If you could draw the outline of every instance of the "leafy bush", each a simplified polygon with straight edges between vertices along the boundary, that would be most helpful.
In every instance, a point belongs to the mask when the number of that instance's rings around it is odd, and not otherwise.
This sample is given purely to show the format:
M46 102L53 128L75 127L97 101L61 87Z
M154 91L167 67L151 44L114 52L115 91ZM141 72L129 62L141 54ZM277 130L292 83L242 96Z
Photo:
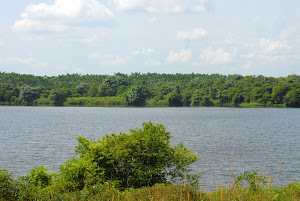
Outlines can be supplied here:
M48 174L47 171L46 167L42 166L40 167L35 167L29 171L29 173L25 176L21 177L21 180L25 182L27 186L28 185L29 185L43 188L49 186L52 182L52 178L54 177L55 173Z
M253 170L250 172L251 171L246 171L237 177L237 180L240 186L243 186L243 182L246 182L250 190L256 191L263 188L267 183L267 178L265 176L261 175L259 175L257 170Z
M0 169L0 200L4 199L5 200L14 200L14 198L17 192L17 189L14 181L12 175L13 175L12 173L8 173L8 171L4 169Z
M79 159L73 159L67 162L66 165L61 167L62 176L65 181L69 183L75 182L75 188L80 189L84 188L84 186L91 185L108 181L119 184L121 188L151 186L157 183L166 183L170 177L171 180L181 179L190 171L188 166L199 159L196 153L191 154L189 150L181 143L176 146L170 146L171 134L160 124L155 125L150 122L148 123L143 123L143 129L130 130L130 134L123 133L106 135L102 140L88 140L82 136L77 138L79 144L77 147L77 151L80 155Z

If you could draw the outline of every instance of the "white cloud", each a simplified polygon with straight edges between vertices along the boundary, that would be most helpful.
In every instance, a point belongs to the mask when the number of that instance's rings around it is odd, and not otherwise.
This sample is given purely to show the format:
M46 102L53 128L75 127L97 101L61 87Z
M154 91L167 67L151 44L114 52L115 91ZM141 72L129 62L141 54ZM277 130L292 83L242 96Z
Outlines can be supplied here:
M143 49L142 52L142 54L150 56L148 55L150 55L154 53L155 51L155 50L151 48L146 48L148 49Z
M201 28L195 28L193 31L189 32L178 32L177 35L177 40L196 40L207 35L207 34L206 30L205 30Z
M247 59L251 59L255 57L255 53L251 53L247 54L243 54L239 56L242 58Z
M95 53L90 53L88 56L89 59L98 60L102 61L101 62L100 64L106 66L121 65L126 63L126 59L116 55L104 54L99 53L101 52L93 52Z
M135 50L131 52L132 55L137 56L141 54L147 56L149 56L155 52L155 49L151 48L143 48L140 50Z
M269 54L260 54L259 57L261 59L264 61L270 62L283 61L287 59L288 57L285 55L279 55L273 54L275 55Z
M224 43L228 45L232 45L234 41L231 39L226 39L225 38Z
M284 49L288 49L289 47L285 42L277 41L273 41L269 39L265 38L261 38L260 41L260 46L263 51L268 52L272 52Z
M102 33L89 35L82 39L81 40L82 43L87 44L92 44L98 41L99 40L99 36L103 37L104 35L105 37L105 33L103 31Z
M247 63L245 64L241 67L245 70L249 70L251 67L251 63Z
M201 60L202 60L207 63L212 64L222 64L230 62L233 60L231 53L227 52L224 49L220 48L219 48L215 50L211 49L213 48L209 48L202 52L202 54L200 56Z
M126 63L126 60L123 58L119 56L113 55L104 55L103 57L103 61L101 63L102 65L109 66L121 65Z
M5 65L13 65L18 64L27 65L33 67L45 67L49 64L46 62L35 59L31 57L26 58L18 57L6 57L8 58L0 59L0 64Z
M162 62L158 61L148 61L150 62L146 62L145 65L149 66L158 67L156 66L161 66L162 64Z
M158 21L158 18L156 17L152 17L147 20L151 23L154 23Z
M141 53L140 52L139 50L135 50L131 52L132 55L137 56Z
M16 21L13 26L13 30L18 31L48 32L59 32L68 30L71 27L77 24L96 23L102 22L109 19L114 16L111 11L103 5L96 0L55 0L54 5L49 5L44 3L36 4L32 4L26 7L24 11L21 15L21 20Z
M13 26L13 30L16 31L21 31L28 32L26 31L41 32L60 32L68 30L69 28L68 26L54 22L50 23L45 23L41 21L29 19L27 19L26 18L21 20L15 22L15 23Z
M114 4L115 5L117 10L123 11L140 10L152 13L180 13L189 11L196 12L202 12L207 10L207 5L209 1L207 0L183 0L185 1L179 0L127 0L111 0Z
M119 10L133 10L142 9L145 5L146 1L144 0L113 0L114 3L118 11Z
M257 59L262 63L274 62L287 60L290 56L290 51L288 51L292 48L285 42L284 41L272 40L268 38L261 38L258 42L257 44L247 45L247 49L252 49L252 53L244 54L240 55L240 58L246 59L248 60L253 59Z
M166 61L167 63L180 62L184 62L182 63L189 61L192 57L192 51L188 49L183 49L178 52L170 51L168 57L167 56Z
M89 59L100 59L102 55L102 54L98 52L93 52L95 53L90 53L88 56Z

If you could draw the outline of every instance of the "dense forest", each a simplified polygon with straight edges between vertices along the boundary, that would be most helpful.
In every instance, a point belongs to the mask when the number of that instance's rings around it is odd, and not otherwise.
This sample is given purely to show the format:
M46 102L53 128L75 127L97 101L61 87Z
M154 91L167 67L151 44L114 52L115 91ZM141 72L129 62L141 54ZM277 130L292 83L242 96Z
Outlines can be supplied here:
M227 75L213 74L209 75L205 74L165 74L149 73L145 74L137 73L128 74L116 73L113 75L90 75L70 74L55 76L38 76L23 74L0 72L0 103L7 105L91 105L114 106L244 106L248 107L252 106L295 107L300 107L300 75L292 75L276 78L272 77L258 76Z

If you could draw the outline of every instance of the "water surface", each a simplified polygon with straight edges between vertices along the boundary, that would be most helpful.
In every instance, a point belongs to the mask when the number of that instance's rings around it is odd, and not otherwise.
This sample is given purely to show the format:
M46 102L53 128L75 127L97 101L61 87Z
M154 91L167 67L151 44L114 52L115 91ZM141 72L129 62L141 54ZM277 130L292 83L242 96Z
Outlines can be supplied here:
M12 172L17 176L24 175L34 166L46 165L57 171L59 166L75 155L74 152L77 142L75 138L80 135L88 138L101 139L104 135L114 132L124 132L132 128L140 128L142 123L150 121L164 124L174 137L172 139L172 145L180 141L187 145L193 152L197 152L200 160L192 165L193 170L202 173L200 181L204 186L211 189L217 183L233 182L229 167L238 175L246 170L258 169L262 173L263 166L267 176L273 176L276 184L284 185L290 181L292 173L294 181L300 181L300 110L291 108L236 108L202 107L156 108L118 108L96 107L26 107L0 106L0 168L4 168ZM283 172L280 172L280 160L283 165ZM237 165L235 167L235 159L238 154Z

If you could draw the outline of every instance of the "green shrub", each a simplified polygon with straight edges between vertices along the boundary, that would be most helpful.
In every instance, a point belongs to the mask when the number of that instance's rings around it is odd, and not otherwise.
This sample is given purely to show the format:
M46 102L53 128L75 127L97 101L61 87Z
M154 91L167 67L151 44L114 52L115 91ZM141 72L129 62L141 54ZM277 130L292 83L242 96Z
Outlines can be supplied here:
M263 189L267 183L267 179L268 180L265 176L261 175L258 174L258 170L253 170L251 171L246 171L238 176L237 179L239 185L242 186L243 186L244 182L246 182L249 189L255 191L260 190L258 189Z
M8 173L8 171L4 169L0 169L0 200L4 199L5 200L14 200L15 196L16 196L17 190L16 185L13 179L13 175L12 173Z
M40 166L42 167L35 167L29 171L29 173L25 176L21 177L21 180L25 182L27 185L39 187L43 188L48 186L51 185L53 177L56 174L54 173L48 174L45 166Z
M77 151L80 155L79 159L73 159L67 162L66 165L61 167L61 171L64 179L67 183L74 183L79 184L74 188L81 189L87 186L107 181L118 183L121 188L151 186L157 183L166 183L170 177L173 181L177 179L182 180L185 174L190 171L188 167L190 164L198 160L197 154L191 154L189 150L182 144L175 146L170 145L171 134L160 124L154 125L150 122L148 123L143 123L143 129L130 130L130 134L123 133L107 135L101 140L88 140L83 137L78 137L78 142ZM190 177L197 180L198 176Z

